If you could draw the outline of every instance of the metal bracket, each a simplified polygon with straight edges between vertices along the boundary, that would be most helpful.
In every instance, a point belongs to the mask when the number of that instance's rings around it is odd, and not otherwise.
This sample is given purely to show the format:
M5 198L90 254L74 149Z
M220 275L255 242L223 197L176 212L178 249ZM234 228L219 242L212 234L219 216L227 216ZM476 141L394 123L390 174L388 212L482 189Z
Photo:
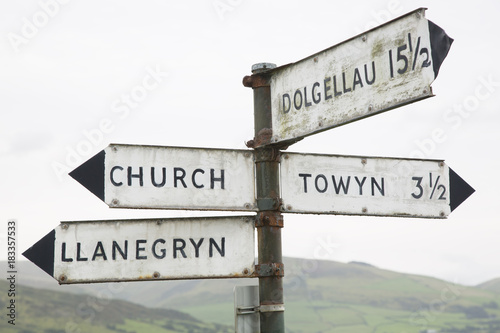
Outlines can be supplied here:
M257 206L260 211L267 211L279 209L280 205L280 200L277 198L259 198L261 199L257 199Z
M254 152L255 159L255 163L264 162L280 162L281 158L281 152L278 148L274 147L268 147L260 149L255 149ZM268 130L264 128L261 132L265 130Z
M259 310L261 312L281 312L285 311L285 307L284 304L272 304L268 305L260 305Z
M243 315L247 314L251 314L259 312L259 306L241 306L243 307L238 307L236 310L237 314Z
M276 312L285 311L285 307L284 304L271 304L269 305L252 306L244 307L238 307L236 310L238 315L255 314L255 313L264 312L262 313L269 312Z
M255 274L259 277L268 277L272 276L283 277L284 275L284 264L282 263L270 263L268 264L261 264L255 265Z
M243 85L250 88L266 87L270 86L270 75L260 74L256 74L249 76L245 76L242 81Z
M254 139L250 140L245 143L248 148L255 148L271 143L273 130L270 128L262 128L257 134L254 138Z
M262 211L264 212L259 212L256 217L256 221L255 226L258 227L269 226L278 227L282 228L284 226L284 222L283 215L278 212L272 211Z

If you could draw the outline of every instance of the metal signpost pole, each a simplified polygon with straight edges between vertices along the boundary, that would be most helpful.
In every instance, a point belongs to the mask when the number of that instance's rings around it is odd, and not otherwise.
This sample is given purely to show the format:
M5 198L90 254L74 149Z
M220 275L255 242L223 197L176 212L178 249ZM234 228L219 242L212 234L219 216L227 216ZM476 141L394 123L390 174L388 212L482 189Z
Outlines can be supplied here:
M283 217L280 212L279 183L279 172L280 150L275 147L258 148L261 144L269 142L271 138L271 102L270 87L265 74L266 69L272 69L276 65L263 63L252 66L253 76L244 78L244 85L253 88L254 100L255 139L247 143L248 147L255 148L256 182L256 191L258 211L256 225L258 233L258 264L256 269L259 279L260 319L261 333L284 333L283 278L284 274L281 245L281 229L283 225Z

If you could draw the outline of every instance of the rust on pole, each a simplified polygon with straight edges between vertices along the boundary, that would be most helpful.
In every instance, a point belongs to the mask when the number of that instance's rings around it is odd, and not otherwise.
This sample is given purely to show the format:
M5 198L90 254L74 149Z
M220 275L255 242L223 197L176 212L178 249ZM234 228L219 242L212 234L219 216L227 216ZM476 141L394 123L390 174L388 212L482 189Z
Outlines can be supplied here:
M268 144L273 143L271 109L271 95L269 81L270 76L268 72L277 66L273 64L261 63L252 66L252 76L246 76L243 80L244 86L252 88L254 97L254 114L255 138L247 142L247 146L255 149L256 190L258 213L256 221L258 244L258 265L256 265L256 274L259 278L260 320L260 328L262 333L285 333L284 318L283 285L284 267L282 262L281 231L283 224L283 217L280 211L279 175L280 153L279 147Z

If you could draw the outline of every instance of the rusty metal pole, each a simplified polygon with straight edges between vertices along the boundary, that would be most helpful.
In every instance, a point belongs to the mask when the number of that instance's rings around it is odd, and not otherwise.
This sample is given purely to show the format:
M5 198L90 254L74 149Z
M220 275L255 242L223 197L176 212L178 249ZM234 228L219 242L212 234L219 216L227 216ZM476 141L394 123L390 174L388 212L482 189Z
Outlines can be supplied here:
M255 149L256 181L256 189L258 212L256 224L258 235L258 263L256 271L259 278L260 320L261 333L285 333L284 318L283 285L284 268L282 262L281 231L283 224L283 217L280 211L279 177L280 149L275 147L261 146L271 142L272 134L271 109L271 95L269 83L269 76L265 73L276 66L272 64L262 63L252 66L253 75L245 77L242 84L253 88L254 104L255 139L246 144Z

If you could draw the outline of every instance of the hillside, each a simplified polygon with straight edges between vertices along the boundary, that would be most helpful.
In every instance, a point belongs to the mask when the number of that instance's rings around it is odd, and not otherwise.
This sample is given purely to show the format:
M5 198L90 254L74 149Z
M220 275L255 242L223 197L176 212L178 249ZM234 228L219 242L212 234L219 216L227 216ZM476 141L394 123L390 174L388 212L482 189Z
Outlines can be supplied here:
M500 332L500 295L484 288L467 287L428 277L399 273L381 269L364 263L342 263L326 261L285 258L285 276L284 281L286 314L285 318L288 331L296 333L329 332L335 333L344 332L419 333L434 329L444 332L489 332ZM187 313L206 322L215 322L232 326L234 321L233 298L233 289L235 285L257 284L257 279L209 280L138 282L119 284L105 284L60 286L43 272L31 274L33 267L23 269L21 282L77 293L86 292L95 296L110 294L114 297L150 307L173 308Z
M138 333L170 333L174 332L205 333L231 332L231 327L218 324L207 324L185 313L176 310L148 308L140 305L120 300L114 300L106 297L98 298L58 291L39 289L18 285L16 289L16 313L15 325L9 324L5 318L0 323L0 332L5 333L64 333L68 332L123 333L133 332ZM8 282L1 280L0 285L0 306L5 309L10 299L6 291L9 289Z
M500 278L496 278L477 285L477 288L500 294Z

